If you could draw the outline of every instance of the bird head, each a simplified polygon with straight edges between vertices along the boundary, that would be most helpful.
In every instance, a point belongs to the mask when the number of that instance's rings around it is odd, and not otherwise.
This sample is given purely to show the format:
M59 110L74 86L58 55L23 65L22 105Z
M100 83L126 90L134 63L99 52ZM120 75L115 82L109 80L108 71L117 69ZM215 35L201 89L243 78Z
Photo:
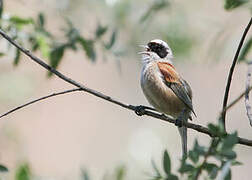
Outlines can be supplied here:
M150 41L147 45L143 46L141 46L145 48L145 51L138 53L143 55L143 60L144 62L161 61L166 61L171 63L171 59L173 58L173 54L171 49L166 42L163 41L159 39L157 39Z

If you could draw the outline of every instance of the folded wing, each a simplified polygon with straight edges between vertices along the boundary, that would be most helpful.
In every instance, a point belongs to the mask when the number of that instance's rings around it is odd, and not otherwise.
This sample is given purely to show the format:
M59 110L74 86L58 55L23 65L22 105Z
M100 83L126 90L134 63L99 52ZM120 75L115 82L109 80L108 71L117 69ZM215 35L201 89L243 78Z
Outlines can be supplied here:
M174 93L194 114L196 117L196 115L193 109L192 100L192 92L190 87L186 81L180 78L179 74L175 71L174 67L170 63L164 62L159 62L158 65L159 69L163 76L164 82Z

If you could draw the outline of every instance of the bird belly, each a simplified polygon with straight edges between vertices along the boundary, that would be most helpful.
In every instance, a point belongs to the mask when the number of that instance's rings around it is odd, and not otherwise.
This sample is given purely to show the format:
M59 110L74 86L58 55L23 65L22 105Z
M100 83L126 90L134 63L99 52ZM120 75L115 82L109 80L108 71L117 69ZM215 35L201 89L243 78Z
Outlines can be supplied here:
M154 108L163 113L169 115L173 116L175 119L180 114L185 107L185 105L174 93L163 81L161 73L159 75L159 70L157 70L154 64L153 66L149 66L147 69L143 68L141 78L141 86L144 93L148 101Z

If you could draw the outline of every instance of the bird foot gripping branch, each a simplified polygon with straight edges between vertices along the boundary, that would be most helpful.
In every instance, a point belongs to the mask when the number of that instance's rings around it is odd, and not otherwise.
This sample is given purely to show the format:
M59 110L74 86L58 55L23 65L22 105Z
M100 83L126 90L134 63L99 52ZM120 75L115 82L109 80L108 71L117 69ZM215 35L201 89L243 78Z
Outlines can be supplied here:
M175 124L175 126L180 127L182 127L183 123L182 124L182 120L178 119L176 119Z
M140 105L138 106L136 106L135 109L135 113L139 116L141 116L146 114L146 109L149 110L156 111L156 109L146 106Z

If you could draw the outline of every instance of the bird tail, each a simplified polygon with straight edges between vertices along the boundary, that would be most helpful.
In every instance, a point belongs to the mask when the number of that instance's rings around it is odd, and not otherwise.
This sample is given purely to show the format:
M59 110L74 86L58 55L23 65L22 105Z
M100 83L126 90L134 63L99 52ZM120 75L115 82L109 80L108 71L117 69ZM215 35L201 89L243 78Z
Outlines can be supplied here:
M182 146L182 153L183 157L186 157L187 155L187 127L183 126L178 128L181 138Z

